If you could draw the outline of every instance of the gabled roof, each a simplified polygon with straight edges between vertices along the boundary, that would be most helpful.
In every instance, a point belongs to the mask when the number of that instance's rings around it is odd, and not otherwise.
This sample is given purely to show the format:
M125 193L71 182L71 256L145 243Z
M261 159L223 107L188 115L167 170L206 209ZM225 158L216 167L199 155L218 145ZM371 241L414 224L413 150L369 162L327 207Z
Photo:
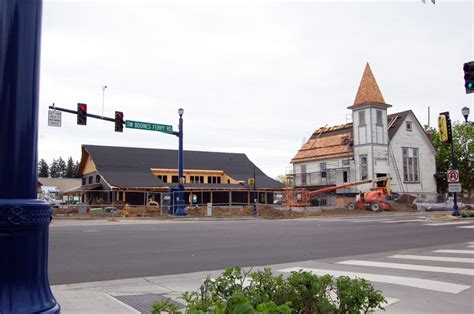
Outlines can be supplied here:
M388 129L388 133L390 141L391 140L398 130L407 116L410 114L411 110L406 110L408 111L404 111L397 113L391 114L387 116L388 124L387 123Z
M310 160L315 160L332 158L349 157L353 155L352 148L352 124L346 124L337 126L320 128L316 130L308 141L302 147L291 161L292 163Z
M313 160L317 160L333 158L350 157L353 155L352 145L353 131L351 122L346 124L327 127L323 127L316 130L291 161L291 163ZM412 114L415 118L416 122L420 124L411 110L410 110L400 112L391 114L387 116L387 122L389 141L392 139L402 125L408 115Z
M153 175L151 171L152 168L178 169L178 151L176 150L123 147L88 145L83 145L83 153L81 165L88 154L92 159L98 172L109 185L126 188L135 187L169 187L173 184L163 182ZM222 170L234 179L240 181L244 181L253 176L254 166L255 168L257 187L264 188L282 188L283 184L269 177L251 162L245 154L233 153L190 151L184 151L184 159L183 161L185 169L207 170Z
M81 186L81 179L75 178L47 178L39 177L38 179L39 183L43 186L54 186L58 188L61 193L62 191L62 193L67 191Z
M374 104L390 106L386 104L375 78L370 67L369 63L367 63L365 68L353 106L348 108L353 108L362 106L368 104Z

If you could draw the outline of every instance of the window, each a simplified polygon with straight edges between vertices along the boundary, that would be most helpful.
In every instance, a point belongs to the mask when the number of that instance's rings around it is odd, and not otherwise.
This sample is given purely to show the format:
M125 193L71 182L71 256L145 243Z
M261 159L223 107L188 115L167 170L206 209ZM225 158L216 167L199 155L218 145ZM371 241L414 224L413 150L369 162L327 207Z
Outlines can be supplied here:
M96 175L96 183L100 183L101 180L100 175Z
M406 121L406 130L411 132L412 130L412 122L410 121Z
M380 110L376 110L376 124L379 125L383 125L382 116L382 111Z
M306 165L301 165L301 184L306 186L307 182Z
M179 181L178 176L172 176L172 183L179 183Z
M167 181L167 175L157 175L157 178L166 183Z
M365 112L366 111L362 110L360 111L359 112L359 125L361 126L365 126L366 124L365 116Z
M88 178L88 184L92 184L93 182L93 178L94 177L90 176Z
M326 164L325 162L321 162L320 165L321 178L327 178L327 174L326 170L327 170Z
M82 185L86 185L86 179L84 176L82 179Z
M368 160L367 155L361 155L360 158L361 176L361 180L364 180L368 178Z
M348 182L348 171L343 171L343 181L344 183Z
M209 176L207 181L210 185L210 183L215 184L220 184L221 182L221 177L217 176ZM204 181L204 177L199 177L202 178L202 184Z
M230 184L230 179L229 180L228 178L227 183Z
M403 166L403 177L405 183L415 183L419 182L419 177L418 154L418 148L402 148Z
M204 183L204 176L190 176L190 182L193 183Z
M345 167L349 167L349 159L343 159L342 162L342 166Z

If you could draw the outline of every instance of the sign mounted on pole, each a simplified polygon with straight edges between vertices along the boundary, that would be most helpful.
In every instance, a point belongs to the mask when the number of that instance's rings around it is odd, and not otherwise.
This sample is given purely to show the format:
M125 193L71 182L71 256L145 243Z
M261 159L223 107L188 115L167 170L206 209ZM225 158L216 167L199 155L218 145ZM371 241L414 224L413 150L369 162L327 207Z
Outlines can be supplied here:
M137 121L127 120L125 124L126 128L139 129L143 130L156 131L166 133L173 133L173 129L171 125L156 124L147 122L143 122Z
M447 175L448 184L449 183L459 183L460 176L459 175L459 170L448 170Z
M52 110L48 110L48 126L61 127L61 124L62 116L60 111Z
M453 193L460 193L462 192L462 188L461 183L449 183L448 186L448 192Z

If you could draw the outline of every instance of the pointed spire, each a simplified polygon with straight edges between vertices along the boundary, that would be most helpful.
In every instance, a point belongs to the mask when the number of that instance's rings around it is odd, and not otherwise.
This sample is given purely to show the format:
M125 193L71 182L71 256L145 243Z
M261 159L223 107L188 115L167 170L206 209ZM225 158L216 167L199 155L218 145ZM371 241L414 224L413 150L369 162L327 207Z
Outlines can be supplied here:
M378 104L385 104L385 101L382 95L374 76L370 67L369 63L367 63L362 77L356 97L354 103L354 107L362 105L367 103Z

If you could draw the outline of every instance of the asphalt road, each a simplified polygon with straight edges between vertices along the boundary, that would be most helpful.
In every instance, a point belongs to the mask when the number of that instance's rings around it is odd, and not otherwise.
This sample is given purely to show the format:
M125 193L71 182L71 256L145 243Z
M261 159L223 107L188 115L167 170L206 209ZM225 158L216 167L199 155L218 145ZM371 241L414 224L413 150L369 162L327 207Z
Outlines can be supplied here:
M50 228L49 271L51 285L173 274L222 269L230 265L254 266L357 255L472 241L472 230L459 228L454 225L431 226L418 222L385 223L384 219L395 221L406 219L411 220L417 217L415 216L343 219L273 220L162 222L154 224L136 224L130 225L115 223L104 225L56 226ZM367 219L363 222L356 220Z

